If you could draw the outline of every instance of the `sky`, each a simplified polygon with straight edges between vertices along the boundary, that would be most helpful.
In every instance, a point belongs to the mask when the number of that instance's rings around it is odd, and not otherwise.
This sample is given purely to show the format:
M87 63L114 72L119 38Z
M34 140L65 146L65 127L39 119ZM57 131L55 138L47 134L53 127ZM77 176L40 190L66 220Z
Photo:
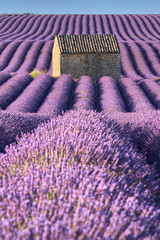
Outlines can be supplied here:
M46 14L160 14L160 0L0 0L0 14L9 13L7 14L23 13Z

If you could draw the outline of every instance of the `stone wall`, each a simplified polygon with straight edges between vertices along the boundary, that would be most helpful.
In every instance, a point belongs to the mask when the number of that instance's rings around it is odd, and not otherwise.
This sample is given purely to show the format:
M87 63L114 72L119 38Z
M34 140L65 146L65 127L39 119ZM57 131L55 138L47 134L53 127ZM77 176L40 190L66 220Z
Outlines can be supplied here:
M60 56L61 65L60 68L60 74L64 74L63 73L71 75L73 78L77 79L81 76L83 75L87 75L91 76L94 80L98 80L101 77L107 75L107 76L111 76L117 80L117 81L120 79L121 75L121 69L120 54L116 53L61 53Z
M53 69L52 73L53 77L57 77L61 74L60 65L61 65L60 60L60 51L58 42L57 38L55 38L54 45L52 52L52 69Z

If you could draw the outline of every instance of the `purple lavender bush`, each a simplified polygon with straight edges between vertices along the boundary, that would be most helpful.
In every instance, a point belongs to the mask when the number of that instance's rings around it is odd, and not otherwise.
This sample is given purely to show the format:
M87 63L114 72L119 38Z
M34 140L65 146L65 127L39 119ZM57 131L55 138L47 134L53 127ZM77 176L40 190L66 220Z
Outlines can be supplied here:
M19 42L10 42L6 47L2 53L1 52L0 59L0 71L3 71L7 65L8 65L14 54L16 50L20 44Z
M38 69L40 71L47 71L47 69L49 69L50 62L52 61L52 55L53 41L47 41L44 45L44 46L41 51L41 53L38 58L37 62L35 66L35 69Z
M16 142L16 137L18 136L20 137L22 133L32 132L31 131L36 128L37 128L39 124L50 119L50 116L42 116L38 114L34 113L27 113L10 111L4 110L6 111L1 110L0 113L0 152L5 152L5 147L13 142Z
M145 156L147 161L149 164L153 164L155 165L158 172L160 174L160 128L160 124L158 124L159 119L153 119L151 122L151 120L143 124L137 124L137 125L130 122L126 123L124 126L123 130L125 133L126 135L127 131L130 135L134 143L138 148L141 153ZM154 114L152 113L151 113L152 115ZM157 120L157 124L156 122Z
M38 110L38 114L43 114L53 116L57 115L62 114L62 112L67 110L69 107L72 93L74 86L74 81L71 76L70 76L66 74L62 74L55 80L46 98Z
M130 78L122 78L118 83L118 85L129 111L131 112L146 111L155 110L155 108L151 103L149 99L148 99L146 95L134 80Z
M99 104L99 110L105 112L103 113L107 113L115 111L125 112L127 111L126 106L122 98L121 94L119 90L116 82L114 78L107 76L103 76L105 77L101 77L98 82L98 86Z
M25 72L29 73L30 72L34 69L38 59L40 53L42 48L43 48L45 42L41 41L39 42L33 42L26 55L25 58L24 62L23 62L17 72L20 74Z
M108 118L112 120L114 119L123 129L124 133L127 137L128 133L131 138L133 143L145 157L148 163L150 164L154 164L155 165L159 175L160 173L160 130L159 132L160 126L160 110L149 110L147 111L143 111L127 113L119 112L112 112L108 114L107 113Z
M17 49L11 60L8 65L8 66L5 67L5 71L8 72L16 72L21 66L26 56L26 55L30 48L32 44L31 42L22 42Z
M29 74L25 73L26 74L22 74L16 75L11 78L2 85L0 87L0 106L2 109L6 109L6 107L14 101L29 84L33 79Z
M23 134L21 138L17 138L17 144L13 144L6 148L6 154L1 154L0 169L0 238L5 239L123 239L157 239L160 234L160 212L159 207L154 199L155 195L159 189L159 182L153 167L148 165L143 157L132 144L130 138L124 136L121 127L113 121L109 120L104 114L89 110L74 111L67 111L64 115L53 119L47 123L42 123L33 133Z
M160 109L160 85L155 81L151 79L144 79L139 82L140 87L143 89L150 100L156 108L156 109Z
M72 109L78 109L95 110L96 108L96 87L93 80L90 76L81 76L78 80L73 96L72 103Z
M131 78L135 80L142 79L142 78L141 74L137 70L134 65L133 58L130 54L130 52L128 47L126 43L124 42L122 42L118 45L120 45L121 55L121 64L122 72L125 77L127 77Z
M9 73L4 72L0 72L0 86L6 82L7 82L8 79L12 77Z
M54 78L47 74L41 74L35 78L24 90L17 98L17 99L10 104L7 108L8 111L12 111L17 112L15 111L26 112L36 112L46 97L49 92L50 89L54 82Z

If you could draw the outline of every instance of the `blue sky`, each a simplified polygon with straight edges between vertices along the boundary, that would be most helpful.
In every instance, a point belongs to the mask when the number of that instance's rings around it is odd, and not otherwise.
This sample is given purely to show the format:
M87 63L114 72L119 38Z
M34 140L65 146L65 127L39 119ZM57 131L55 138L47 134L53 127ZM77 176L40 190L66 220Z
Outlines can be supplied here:
M160 0L94 0L38 0L0 0L0 13L26 13L31 12L29 13L46 14L102 14L149 14L151 13L156 14L160 14Z

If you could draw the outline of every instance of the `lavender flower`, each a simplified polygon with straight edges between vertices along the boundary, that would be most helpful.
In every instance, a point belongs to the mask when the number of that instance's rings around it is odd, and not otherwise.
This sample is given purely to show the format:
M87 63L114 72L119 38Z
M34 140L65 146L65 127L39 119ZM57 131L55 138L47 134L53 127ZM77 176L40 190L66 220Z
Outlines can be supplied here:
M124 112L126 111L126 107L124 102L119 91L116 81L111 77L103 76L98 82L99 101L99 110L105 112L103 113L108 113L114 111L119 111Z
M127 105L129 109L129 111L133 112L136 111L141 111L154 110L155 108L151 103L150 101L145 94L138 85L135 81L129 78L124 78L119 81L119 87L121 91Z
M4 72L0 72L0 85L5 84L3 83L7 82L8 79L12 77L9 73Z
M149 98L150 100L156 108L156 109L160 109L160 86L156 81L149 79L144 79L139 82L140 87L144 90L146 94Z
M15 76L11 78L1 86L0 87L0 107L4 109L12 102L14 101L23 90L33 79L29 74L18 74L20 75L15 75Z
M55 81L50 91L45 100L40 107L37 112L40 114L44 114L52 116L53 115L58 115L62 113L62 111L66 111L69 107L70 101L70 96L71 96L74 84L74 80L68 75L66 74L64 74L55 80Z
M55 239L114 239L137 238L142 239L154 237L155 239L160 233L159 227L160 213L158 205L154 202L154 191L159 188L159 183L156 179L156 175L153 167L147 165L142 155L138 153L131 142L131 139L124 136L122 130L114 121L110 121L104 114L86 110L77 111L73 110L46 123L40 125L33 133L23 134L21 138L17 138L17 145L14 144L6 149L6 154L1 154L0 169L0 216L1 226L0 237L5 240L9 237L13 239L44 239L48 238Z
M81 76L78 81L74 92L73 99L73 103L72 109L86 109L95 110L96 106L96 88L94 82L92 78L88 76Z
M38 76L25 88L25 89L21 95L7 107L7 110L10 111L31 112L36 112L46 97L49 92L50 89L54 82L54 78L47 74L42 74Z

